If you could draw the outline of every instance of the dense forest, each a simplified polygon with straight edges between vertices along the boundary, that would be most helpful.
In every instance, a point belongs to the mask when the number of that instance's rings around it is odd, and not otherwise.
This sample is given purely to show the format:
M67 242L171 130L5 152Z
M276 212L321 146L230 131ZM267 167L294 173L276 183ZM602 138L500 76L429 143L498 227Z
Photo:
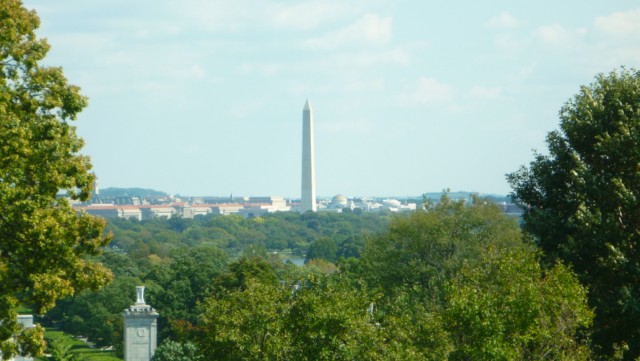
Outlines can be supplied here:
M122 343L122 327L121 312L134 301L133 291L136 285L144 284L147 288L147 299L161 314L160 324L161 338L176 337L195 324L198 318L196 305L212 293L212 280L234 262L246 262L250 260L282 278L285 274L311 271L335 272L337 259L358 258L367 239L385 230L393 215L386 213L277 213L249 219L238 216L199 216L193 219L156 219L143 221L119 219L109 220L107 231L112 237L110 245L96 260L112 270L115 280L101 291L86 291L71 298L61 300L55 308L46 315L44 322L73 334L86 336L99 347L112 345L121 351ZM307 262L305 267L294 265L302 261Z
M160 344L156 359L185 359L248 360L389 360L494 359L588 358L588 328L593 316L586 303L586 290L561 263L547 269L540 268L536 246L523 242L518 223L489 201L477 198L472 205L450 200L445 195L440 202L408 216L381 214L281 213L250 219L232 216L208 216L191 220L179 219L141 221L115 220L107 226L113 236L112 245L97 259L114 272L114 281L100 291L87 291L60 301L42 322L73 334L86 336L98 346L113 346L122 353L122 310L134 302L134 286L144 284L147 288L147 302L159 311ZM280 256L289 250L295 255L307 254L304 266L295 265Z
M150 255L155 255L164 258L179 249L199 245L216 246L234 257L241 254L247 255L247 248L252 248L251 252L284 252L302 258L308 251L310 245L323 238L331 239L336 248L335 253L329 259L334 262L338 257L358 256L358 250L354 245L362 242L363 237L375 234L384 230L391 216L390 213L373 213L351 212L339 214L331 213L313 213L301 214L285 212L246 219L238 215L224 216L199 216L193 219L172 218L168 220L158 219L141 221L116 219L109 221L108 230L114 235L110 244L112 250L125 252L135 258L143 258Z

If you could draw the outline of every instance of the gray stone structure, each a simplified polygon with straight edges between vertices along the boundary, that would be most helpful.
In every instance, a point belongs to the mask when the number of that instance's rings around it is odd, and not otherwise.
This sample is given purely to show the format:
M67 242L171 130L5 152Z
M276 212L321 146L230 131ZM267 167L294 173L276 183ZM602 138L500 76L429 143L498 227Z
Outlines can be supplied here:
M150 306L145 303L144 296L144 286L136 286L137 299L135 304L124 310L124 361L150 361L157 347L157 321L159 314Z
M302 147L302 161L301 194L301 212L311 211L315 212L317 208L316 201L315 176L314 147L314 138L313 115L311 105L307 99L303 109L303 132L302 136L303 140Z

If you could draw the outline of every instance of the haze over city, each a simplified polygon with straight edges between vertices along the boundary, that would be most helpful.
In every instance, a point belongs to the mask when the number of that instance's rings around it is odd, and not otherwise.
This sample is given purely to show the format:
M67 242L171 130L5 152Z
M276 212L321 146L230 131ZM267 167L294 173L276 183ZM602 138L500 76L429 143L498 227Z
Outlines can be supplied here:
M300 193L301 111L307 98L314 106L317 195L413 195L445 189L505 194L511 191L503 176L534 159L532 149L545 152L545 133L557 128L559 108L583 86L592 82L596 73L607 73L623 64L637 67L640 60L640 8L635 0L510 3L496 1L452 3L383 1L206 1L202 0L122 1L24 0L25 7L36 9L42 23L38 35L48 38L52 48L45 62L62 67L70 82L81 87L91 101L75 125L86 143L83 153L90 156L102 187L149 187L174 194L203 195L279 195L296 198Z

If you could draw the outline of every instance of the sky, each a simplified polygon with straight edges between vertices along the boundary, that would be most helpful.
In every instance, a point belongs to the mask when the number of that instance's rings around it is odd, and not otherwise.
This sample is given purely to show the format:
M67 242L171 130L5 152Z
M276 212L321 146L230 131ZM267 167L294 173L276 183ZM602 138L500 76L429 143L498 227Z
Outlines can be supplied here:
M313 108L315 132L316 191L319 196L416 196L445 189L505 195L511 190L504 176L533 160L534 151L546 152L545 134L558 128L558 110L599 73L608 73L620 67L640 68L640 3L634 0L488 1L329 0L22 0L25 7L36 10L42 21L38 36L47 38L52 48L45 60L47 65L62 66L69 81L79 86L90 102L74 124L86 143L83 153L90 156L101 187L144 187L181 195L300 196L302 129L302 109L308 98Z

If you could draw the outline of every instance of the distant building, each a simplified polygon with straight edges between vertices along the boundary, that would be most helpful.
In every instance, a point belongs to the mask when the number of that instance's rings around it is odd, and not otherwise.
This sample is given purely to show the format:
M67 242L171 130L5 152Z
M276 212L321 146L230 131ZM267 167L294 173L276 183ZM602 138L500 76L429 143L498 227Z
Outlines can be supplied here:
M404 205L401 201L394 199L385 199L380 202L371 201L363 198L348 199L345 195L339 194L334 196L330 202L326 204L323 204L319 210L325 212L341 212L345 209L360 209L366 212L376 212L384 210L396 213L399 212L409 212L417 210L417 204L412 202L405 202Z
M142 220L163 218L168 219L177 216L187 219L191 219L199 215L216 214L220 215L239 214L246 217L257 216L266 213L270 213L284 211L290 211L291 207L283 197L270 196L268 197L256 197L244 198L243 203L226 203L204 204L202 203L192 204L185 202L176 202L165 204L143 204L139 205L101 204L97 203L83 206L75 206L76 209L81 210L93 215L105 218L118 218Z
M225 215L238 214L240 210L241 209L245 207L245 205L237 204L216 204L218 205L213 205L211 208L211 212L212 214L221 215Z

